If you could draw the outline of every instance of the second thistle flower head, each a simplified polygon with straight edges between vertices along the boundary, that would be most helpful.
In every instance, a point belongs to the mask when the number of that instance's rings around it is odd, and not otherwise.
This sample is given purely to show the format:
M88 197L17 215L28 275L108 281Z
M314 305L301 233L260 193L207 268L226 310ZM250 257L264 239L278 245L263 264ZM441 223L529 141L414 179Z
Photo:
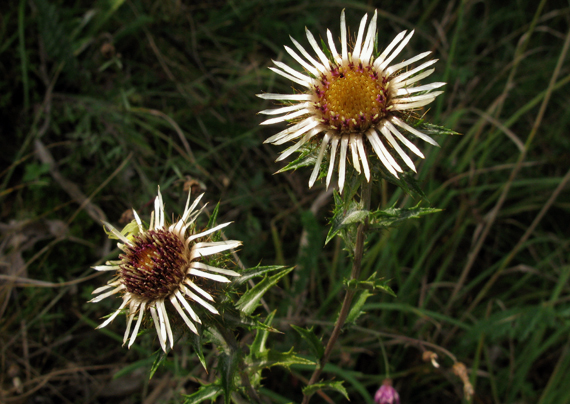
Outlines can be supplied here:
M229 277L238 277L238 272L209 265L204 261L216 254L236 248L242 244L236 240L213 242L208 236L231 223L225 223L200 232L196 231L196 219L203 209L195 210L203 194L196 198L190 206L190 193L183 214L178 221L168 225L165 217L163 200L159 189L151 217L149 229L145 228L137 213L133 209L136 225L132 228L127 227L121 233L108 223L104 223L110 232L121 241L117 244L122 253L117 261L109 261L104 265L93 267L99 271L115 271L116 275L108 284L93 291L98 296L89 302L98 302L111 295L120 294L123 300L120 306L99 328L105 327L123 310L127 309L127 324L123 343L129 340L128 348L134 343L146 312L150 311L162 349L166 351L167 342L173 347L174 339L168 312L176 311L192 332L199 333L195 325L202 323L196 312L200 308L214 314L219 314L213 304L214 298L209 290L211 282L230 283ZM131 333L134 317L138 316L135 326Z
M411 112L432 102L443 91L432 91L446 84L439 82L418 86L420 81L433 73L435 69L427 69L438 60L430 60L412 69L406 70L412 64L428 56L432 52L425 52L402 62L395 60L414 34L404 31L397 35L381 54L374 54L375 46L377 11L366 30L367 14L362 18L354 46L349 53L345 15L343 10L340 23L341 49L338 53L331 31L327 31L330 58L326 56L310 31L306 30L306 36L317 57L312 57L298 41L291 39L298 52L286 46L286 51L305 69L302 73L281 62L274 61L276 67L269 68L274 72L304 87L305 92L296 94L258 94L260 98L285 102L291 104L280 108L261 111L262 114L279 116L263 121L264 125L287 121L296 123L265 141L278 145L291 141L298 142L282 153L278 160L284 159L309 142L316 142L319 148L314 168L309 181L309 188L316 182L324 155L330 149L329 163L326 184L329 185L338 157L338 182L341 193L344 186L347 162L350 154L353 168L370 182L369 152L373 151L383 167L396 177L403 172L400 160L414 172L416 167L401 146L401 144L423 159L423 153L404 135L416 137L437 146L433 139L407 123L406 118Z

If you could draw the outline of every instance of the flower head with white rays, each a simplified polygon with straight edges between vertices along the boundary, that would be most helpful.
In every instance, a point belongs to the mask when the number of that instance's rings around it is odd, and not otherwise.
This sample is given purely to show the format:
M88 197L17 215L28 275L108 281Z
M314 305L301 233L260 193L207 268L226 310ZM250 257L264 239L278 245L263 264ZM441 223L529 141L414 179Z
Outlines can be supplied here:
M414 32L401 31L381 54L374 54L376 33L377 11L366 29L367 15L362 18L352 52L349 52L344 10L341 14L340 27L341 49L338 53L331 31L327 29L328 52L332 57L327 57L310 31L306 30L307 39L318 58L312 57L299 42L291 38L296 50L285 45L285 51L303 67L304 72L300 72L279 61L274 61L275 66L271 70L303 87L305 92L294 94L258 94L260 98L287 103L283 107L261 111L261 114L277 116L261 122L265 125L286 121L295 124L269 138L264 142L279 145L291 141L297 142L284 151L277 160L282 160L311 143L318 146L315 165L309 181L309 187L313 186L318 176L321 164L326 153L330 153L326 183L328 187L338 160L338 183L341 193L345 182L347 161L351 161L353 168L369 182L371 177L369 154L373 152L383 167L397 179L402 171L401 162L415 172L415 165L403 149L402 145L421 158L423 154L406 136L416 137L437 146L433 139L405 122L412 112L432 102L443 91L432 91L445 85L441 82L419 85L420 81L433 73L434 69L428 68L438 60L427 61L414 68L408 67L432 53L425 52L404 61L398 61L397 57L410 40Z
M174 339L168 313L177 313L192 332L198 333L197 326L201 321L196 312L204 310L213 314L219 314L214 305L214 298L211 291L213 283L230 283L229 277L237 277L241 275L231 270L208 265L207 260L216 254L235 249L241 245L241 241L211 241L210 235L231 223L225 223L200 232L196 231L196 219L203 209L195 210L203 194L195 199L191 205L189 193L183 216L177 221L169 225L165 217L163 200L159 189L154 205L149 228L145 228L137 213L133 210L135 221L121 232L108 223L104 222L112 237L119 239L118 247L122 252L117 261L109 261L104 265L93 267L99 271L115 271L116 275L108 284L93 291L97 296L89 302L98 302L109 296L117 294L122 295L122 304L97 328L103 328L113 321L120 312L127 311L127 324L123 342L128 342L129 349L135 341L145 314L149 311L155 326L162 349L166 352L166 345L173 347Z

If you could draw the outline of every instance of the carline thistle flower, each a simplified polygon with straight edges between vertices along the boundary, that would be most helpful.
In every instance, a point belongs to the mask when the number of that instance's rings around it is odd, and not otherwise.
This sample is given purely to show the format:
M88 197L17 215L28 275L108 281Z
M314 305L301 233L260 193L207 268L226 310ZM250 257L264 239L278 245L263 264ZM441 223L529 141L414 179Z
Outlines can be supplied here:
M118 309L97 328L103 328L113 321L120 312L127 310L127 323L123 344L130 338L128 345L129 349L135 341L146 311L150 311L162 349L166 352L167 342L173 348L174 338L168 315L167 300L184 321L189 329L197 335L198 331L195 324L201 324L201 320L196 313L197 305L213 314L220 314L213 304L214 298L208 291L207 283L214 282L226 283L231 281L227 278L240 276L237 272L208 265L203 258L239 247L242 242L233 240L214 242L209 240L209 235L227 226L229 222L197 233L195 221L204 208L194 211L204 194L195 199L191 206L189 193L183 215L179 220L169 225L166 221L162 196L159 190L155 200L149 228L145 229L137 213L133 210L136 225L129 228L129 224L122 233L106 222L103 223L111 233L121 241L117 244L122 253L117 261L109 261L104 265L92 267L99 271L116 271L116 277L109 281L107 285L94 290L93 295L104 292L89 302L97 302L115 294L122 294L122 303ZM131 334L131 328L136 315L138 318Z
M315 184L325 152L330 148L330 154L326 185L329 186L339 152L338 184L341 193L344 186L349 149L354 169L369 182L371 174L368 159L370 146L383 166L396 178L403 171L396 159L401 159L411 170L416 171L414 164L399 144L403 145L419 157L424 158L422 153L402 132L437 146L433 139L405 122L411 112L432 102L443 91L431 91L445 85L441 82L415 86L420 81L433 73L435 69L427 69L438 60L428 61L410 70L403 69L427 56L432 52L425 52L402 62L394 63L396 58L410 40L414 32L401 31L380 55L374 56L377 12L375 12L365 36L367 14L362 18L352 52L348 51L347 32L344 9L340 20L341 42L341 54L337 50L331 32L327 30L330 59L319 47L312 33L306 28L306 36L318 59L311 56L300 43L291 37L292 42L303 57L286 45L285 50L305 69L302 73L279 61L273 61L276 67L269 67L272 71L304 87L306 92L295 94L257 94L262 99L280 101L291 104L275 109L263 110L261 114L280 116L265 120L262 125L287 121L295 124L269 138L264 142L279 145L291 141L298 142L284 151L276 161L283 160L311 141L321 144L309 182L309 188Z

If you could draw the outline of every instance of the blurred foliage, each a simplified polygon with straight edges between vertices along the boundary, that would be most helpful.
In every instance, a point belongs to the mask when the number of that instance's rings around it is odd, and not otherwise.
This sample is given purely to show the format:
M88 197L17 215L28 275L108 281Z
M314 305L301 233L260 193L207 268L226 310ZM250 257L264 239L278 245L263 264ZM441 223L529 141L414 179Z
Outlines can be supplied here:
M323 248L335 203L320 181L309 191L306 168L273 175L287 163L274 163L280 148L262 144L275 130L259 127L257 111L271 107L254 96L261 92L291 92L290 86L267 69L272 59L292 62L282 47L290 44L289 34L305 45L304 27L324 38L327 27L338 38L340 9L345 8L351 33L364 13L379 8L378 47L386 46L399 30L417 29L402 58L430 49L438 59L434 81L447 81L446 91L427 113L430 121L464 135L436 137L442 149L423 147L427 159L418 163L417 183L432 207L444 210L369 238L361 280L378 274L398 296L383 293L363 296L325 371L326 389L311 402L343 402L345 391L353 402L370 402L388 372L404 403L462 403L463 384L451 371L451 353L469 368L475 403L568 403L570 398L565 382L570 369L569 338L569 193L566 185L570 153L568 101L569 66L566 58L554 83L550 83L568 32L569 5L561 3L417 0L406 2L214 1L101 0L97 1L19 0L0 4L0 276L0 402L89 403L181 402L183 395L215 396L223 387L198 388L217 379L218 353L207 344L202 355L211 372L207 374L188 342L179 343L157 369L152 369L158 344L152 331L140 337L130 351L120 346L124 324L120 318L104 330L93 329L117 305L109 298L96 305L86 304L92 290L107 281L89 267L119 254L103 233L100 218L122 227L128 221L131 206L147 218L159 184L169 212L182 213L188 187L196 194L205 190L210 210L220 201L218 223L233 221L225 235L244 242L239 255L245 266L274 265L296 266L263 296L274 317L271 324L283 334L269 333L264 352L293 352L300 360L313 360L318 349L316 336L328 335L338 311L351 263L337 238ZM277 367L262 370L261 393L270 403L298 402L313 365L291 364L291 372ZM381 181L383 192L372 196L373 208L411 209L420 201ZM243 326L238 333L244 352L255 341L257 334ZM421 359L425 348L438 352L439 370ZM265 323L270 314L261 306L252 313ZM542 119L537 119L543 101L548 100ZM390 369L385 367L382 350L386 350Z

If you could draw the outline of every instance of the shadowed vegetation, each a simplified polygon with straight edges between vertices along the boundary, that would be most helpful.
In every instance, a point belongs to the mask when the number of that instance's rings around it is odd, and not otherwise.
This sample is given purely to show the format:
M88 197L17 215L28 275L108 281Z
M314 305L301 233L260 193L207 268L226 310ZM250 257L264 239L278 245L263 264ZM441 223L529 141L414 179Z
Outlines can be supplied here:
M374 393L389 372L403 403L464 403L464 383L451 369L455 359L465 364L475 392L472 403L568 403L570 394L565 382L570 371L569 202L570 118L568 88L569 7L567 3L519 1L503 7L490 0L455 2L424 1L400 2L225 1L201 2L137 0L64 1L58 0L18 0L0 5L0 396L5 403L178 403L205 383L216 380L217 350L204 346L205 371L185 335L149 381L159 344L153 330L139 337L131 349L121 348L124 315L103 330L94 330L102 318L118 308L117 299L88 305L93 290L109 280L89 267L118 256L117 246L105 237L101 219L121 228L132 219L131 207L148 219L159 184L169 213L182 214L188 188L196 195L204 190L209 212L220 202L217 223L235 222L224 230L227 238L244 241L239 256L245 266L266 265L296 266L264 296L265 304L255 312L263 322L275 310L272 326L283 333L269 333L267 346L315 360L311 344L290 326L311 328L326 342L339 309L351 263L339 237L323 247L334 203L322 180L309 190L307 169L272 175L286 164L273 162L283 148L262 144L276 129L259 126L257 112L273 105L254 96L262 92L292 93L289 83L267 69L273 59L291 62L282 45L291 45L289 34L305 45L304 26L325 39L327 27L338 38L340 10L345 8L350 32L354 32L363 14L379 9L378 48L385 47L398 31L417 29L401 59L429 49L439 60L432 80L449 83L425 116L464 135L435 138L442 148L422 148L427 158L416 162L420 184L427 197L421 204L444 210L368 238L361 280L376 272L388 280L397 297L382 293L362 299L361 314L346 326L322 378L343 381L352 403L373 403ZM275 367L264 371L262 399L277 403L299 402L314 365L293 365L290 369ZM373 206L413 207L421 201L384 182L383 193L372 195ZM324 390L312 402L347 402L339 392ZM239 328L239 341L245 352L254 340L254 332ZM421 359L426 349L437 353L440 369Z

